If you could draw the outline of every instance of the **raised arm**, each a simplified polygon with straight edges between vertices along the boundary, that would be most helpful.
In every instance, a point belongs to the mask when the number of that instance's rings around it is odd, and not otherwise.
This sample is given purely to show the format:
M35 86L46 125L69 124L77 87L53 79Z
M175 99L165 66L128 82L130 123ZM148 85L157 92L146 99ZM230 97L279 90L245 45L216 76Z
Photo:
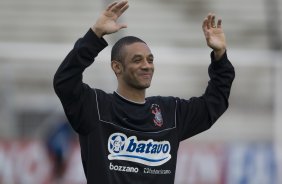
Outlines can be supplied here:
M74 47L61 64L54 77L53 83L55 91L61 101L67 116L74 129L78 132L85 133L90 130L93 123L91 124L97 116L94 110L96 107L95 95L92 89L88 85L83 83L83 73L85 69L93 63L96 56L107 46L107 42L101 37L104 35L114 33L121 29L126 27L126 25L116 23L117 20L128 7L128 2L125 1L111 3L106 10L104 10L95 23L84 36L75 43ZM88 109L92 109L94 113L87 113Z
M228 101L233 80L234 80L235 74L234 68L228 58L226 52L226 45L225 36L221 26L222 21L219 19L215 25L215 15L209 14L205 19L202 26L203 30L206 40L208 46L213 49L211 56L211 63L208 71L210 78L210 80L204 94L199 97L194 97L189 100L182 99L178 101L177 112L179 136L180 141L190 137L202 132L210 128L223 113L225 112L229 105Z

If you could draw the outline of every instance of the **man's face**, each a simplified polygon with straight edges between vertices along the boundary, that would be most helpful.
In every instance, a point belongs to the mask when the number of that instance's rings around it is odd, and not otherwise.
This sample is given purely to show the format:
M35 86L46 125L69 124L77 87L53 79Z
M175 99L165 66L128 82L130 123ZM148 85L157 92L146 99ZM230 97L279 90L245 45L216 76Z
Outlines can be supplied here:
M132 44L124 46L123 52L124 54L123 60L122 62L123 70L121 74L121 77L124 83L129 86L138 89L145 89L149 87L150 86L154 71L154 66L153 62L154 58L148 46L144 43L140 42L137 42Z

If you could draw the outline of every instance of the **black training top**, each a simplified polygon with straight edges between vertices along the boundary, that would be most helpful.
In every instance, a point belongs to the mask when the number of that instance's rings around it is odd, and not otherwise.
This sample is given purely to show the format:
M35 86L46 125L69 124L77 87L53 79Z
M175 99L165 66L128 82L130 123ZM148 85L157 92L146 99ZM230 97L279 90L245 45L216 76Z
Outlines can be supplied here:
M67 56L56 73L54 79L54 87L56 92L62 103L64 110L69 121L74 129L79 135L81 150L82 161L87 182L91 184L97 183L102 184L147 184L152 183L173 184L175 175L177 153L179 142L206 130L210 128L213 124L223 113L227 108L231 85L235 75L233 66L229 61L226 54L218 61L214 61L212 52L211 57L212 61L209 67L209 72L210 80L204 94L200 97L194 97L188 100L172 97L166 97L156 96L147 98L144 104L137 103L127 100L115 92L113 94L109 94L99 89L93 89L82 82L82 74L86 67L92 64L99 52L107 46L106 40L98 38L92 30L89 30L84 37L78 40L72 50Z

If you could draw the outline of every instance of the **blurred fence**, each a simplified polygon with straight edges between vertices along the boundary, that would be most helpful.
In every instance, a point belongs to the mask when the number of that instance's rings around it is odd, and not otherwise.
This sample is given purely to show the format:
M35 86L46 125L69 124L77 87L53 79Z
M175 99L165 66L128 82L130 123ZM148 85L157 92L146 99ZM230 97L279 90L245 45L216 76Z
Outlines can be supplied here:
M178 184L277 184L277 178L278 174L276 153L272 143L250 143L228 144L200 144L182 143L179 152L178 162L175 183ZM45 144L39 141L8 141L0 141L0 184L47 184L55 182L52 173L55 165L46 150ZM65 171L58 183L63 184L81 184L86 183L80 158L80 151L78 143L75 141L72 145Z

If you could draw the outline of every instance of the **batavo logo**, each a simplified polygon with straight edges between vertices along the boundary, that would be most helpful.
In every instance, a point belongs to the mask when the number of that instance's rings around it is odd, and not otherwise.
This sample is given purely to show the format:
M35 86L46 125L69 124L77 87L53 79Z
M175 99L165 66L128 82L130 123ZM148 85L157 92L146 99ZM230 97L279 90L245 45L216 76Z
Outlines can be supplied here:
M138 141L136 136L132 136L127 138L127 136L121 133L114 133L109 137L108 142L108 151L111 153L107 156L109 160L122 160L135 162L143 164L149 166L158 166L163 164L167 162L171 157L170 153L171 147L169 142L167 141L160 141L160 142L150 139L146 141L142 140Z

